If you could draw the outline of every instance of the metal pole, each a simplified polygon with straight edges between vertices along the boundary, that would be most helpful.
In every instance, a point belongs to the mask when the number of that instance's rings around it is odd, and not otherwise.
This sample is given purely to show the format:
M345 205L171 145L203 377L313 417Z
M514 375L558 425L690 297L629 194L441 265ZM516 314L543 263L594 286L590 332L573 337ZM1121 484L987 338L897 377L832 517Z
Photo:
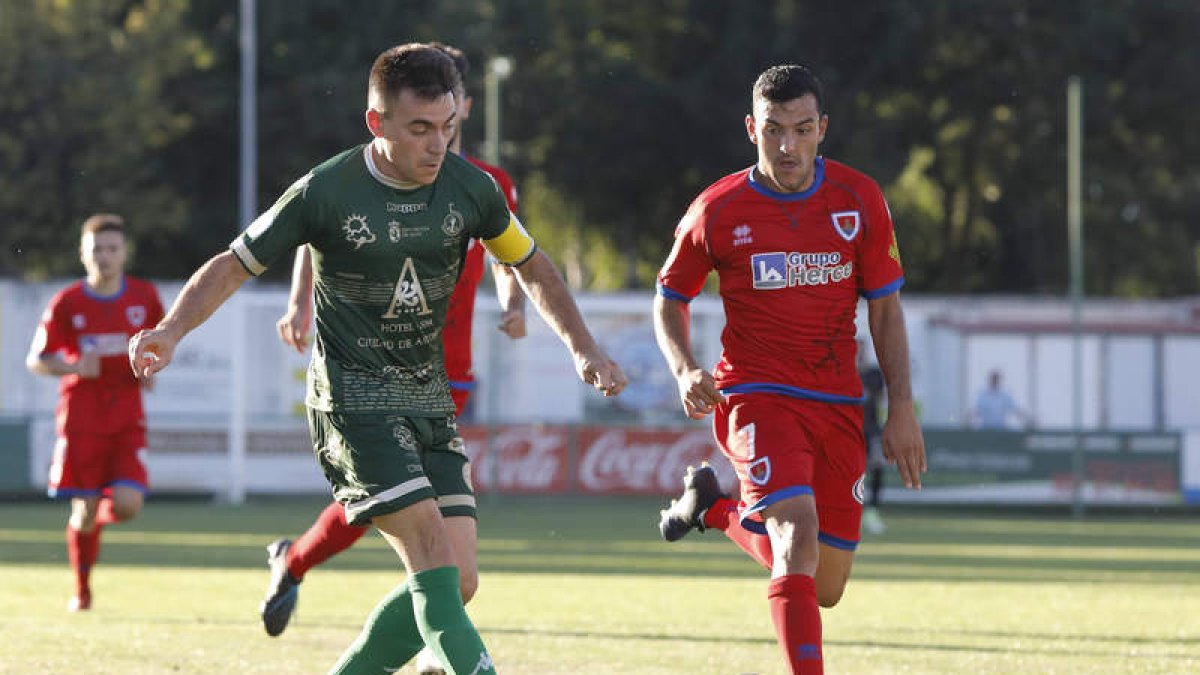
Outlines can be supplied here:
M497 167L500 163L500 82L505 79L511 74L513 67L512 59L506 56L493 56L488 60L485 78L485 161Z
M1084 501L1085 461L1082 434L1082 306L1084 286L1083 229L1081 205L1082 175L1082 83L1079 76L1071 76L1067 82L1067 222L1068 231L1070 284L1069 289L1072 310L1073 356L1073 381L1072 426L1074 436L1072 514L1077 520L1084 516Z
M241 94L240 99L240 141L239 230L247 228L256 216L256 81L256 4L255 0L240 0L240 15ZM245 303L235 302L233 306L234 341L231 359L231 371L230 421L227 435L228 443L230 478L226 498L232 504L244 504L246 494L245 465L248 432L244 373L247 360L245 320Z

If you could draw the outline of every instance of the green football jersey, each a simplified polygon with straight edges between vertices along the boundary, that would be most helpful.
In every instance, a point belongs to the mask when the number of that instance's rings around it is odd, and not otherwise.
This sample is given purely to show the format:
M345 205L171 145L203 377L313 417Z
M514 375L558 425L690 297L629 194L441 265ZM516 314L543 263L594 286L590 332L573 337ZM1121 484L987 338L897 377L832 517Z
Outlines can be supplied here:
M316 336L309 370L306 405L328 413L386 411L411 416L438 416L455 412L444 366L441 335L449 302L470 238L493 239L505 231L511 221L505 200L492 178L455 154L448 153L434 184L406 190L378 170L371 155L370 144L343 152L320 165L285 191L279 200L230 245L233 252L250 273L258 276L272 263L304 243L310 247L313 261Z

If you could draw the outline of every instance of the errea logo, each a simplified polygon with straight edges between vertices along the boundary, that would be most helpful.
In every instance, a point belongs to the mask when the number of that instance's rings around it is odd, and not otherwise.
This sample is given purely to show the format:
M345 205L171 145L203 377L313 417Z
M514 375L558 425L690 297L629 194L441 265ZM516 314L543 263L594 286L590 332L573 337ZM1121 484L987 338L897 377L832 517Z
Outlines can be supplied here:
M849 279L853 276L853 261L843 262L842 254L838 252L803 253L797 252L772 252L752 255L750 259L753 287L760 290L772 290L798 286L814 286L840 282Z
M752 236L751 235L752 231L749 225L744 223L736 227L732 231L734 236L733 243L734 246L740 246L749 244L753 242Z

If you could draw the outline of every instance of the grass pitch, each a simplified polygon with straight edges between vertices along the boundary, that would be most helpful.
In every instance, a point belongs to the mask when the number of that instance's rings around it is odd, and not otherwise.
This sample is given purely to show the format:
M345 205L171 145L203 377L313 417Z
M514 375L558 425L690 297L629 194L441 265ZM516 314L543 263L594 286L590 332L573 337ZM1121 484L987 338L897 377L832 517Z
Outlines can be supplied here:
M888 533L864 538L846 597L838 608L824 611L826 671L830 673L1200 673L1200 519L1193 513L1093 516L1081 523L1059 515L885 509ZM168 673L323 674L358 631L374 603L403 578L396 558L376 534L309 574L302 587L298 613L283 637L266 637L256 611L267 580L264 545L276 537L298 535L325 504L315 499L255 502L243 507L152 501L137 520L105 531L100 564L93 576L94 610L74 616L63 611L72 583L63 544L64 504L0 504L0 674L81 673L135 675ZM502 673L552 675L586 673L765 675L785 672L766 611L766 574L718 533L694 534L674 545L659 542L654 525L660 500L485 498L480 529L481 590L469 609Z

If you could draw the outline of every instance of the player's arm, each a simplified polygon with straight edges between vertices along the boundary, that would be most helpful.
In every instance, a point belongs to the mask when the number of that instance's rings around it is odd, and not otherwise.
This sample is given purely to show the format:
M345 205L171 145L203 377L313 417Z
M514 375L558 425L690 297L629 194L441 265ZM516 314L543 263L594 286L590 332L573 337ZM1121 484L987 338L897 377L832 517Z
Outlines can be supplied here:
M84 378L93 378L99 375L99 358L94 354L82 354L77 360L69 361L60 351L43 352L39 343L44 344L44 337L40 338L36 336L26 359L26 366L29 371L36 374L58 377L74 374ZM38 328L40 334L44 329Z
M626 386L627 380L620 367L602 351L587 327L577 306L557 268L542 251L536 250L528 259L514 267L517 278L542 317L566 345L572 354L580 378L607 396L615 396Z
M927 468L923 436L916 419L912 393L910 362L906 329L898 291L868 301L868 322L879 365L884 376L888 399L888 415L884 426L882 438L885 457L896 466L906 487L917 489L921 487L920 476Z
M491 266L495 282L497 295L501 310L500 321L497 329L515 340L524 337L527 333L525 310L525 294L516 278L514 271L508 266L493 262Z
M153 330L141 330L129 343L129 356L132 368L140 380L165 368L170 362L178 342L191 331L203 323L251 276L232 251L226 251L213 257L192 275L166 315Z
M679 395L686 414L693 419L700 419L714 410L715 406L724 400L712 375L698 364L691 347L690 336L690 307L686 302L658 294L654 298L653 318L656 341L676 380Z
M312 321L312 287L313 279L311 254L307 245L297 247L294 261L288 303L285 313L277 322L277 331L281 340L287 345L292 347L302 354L309 347L309 337Z

